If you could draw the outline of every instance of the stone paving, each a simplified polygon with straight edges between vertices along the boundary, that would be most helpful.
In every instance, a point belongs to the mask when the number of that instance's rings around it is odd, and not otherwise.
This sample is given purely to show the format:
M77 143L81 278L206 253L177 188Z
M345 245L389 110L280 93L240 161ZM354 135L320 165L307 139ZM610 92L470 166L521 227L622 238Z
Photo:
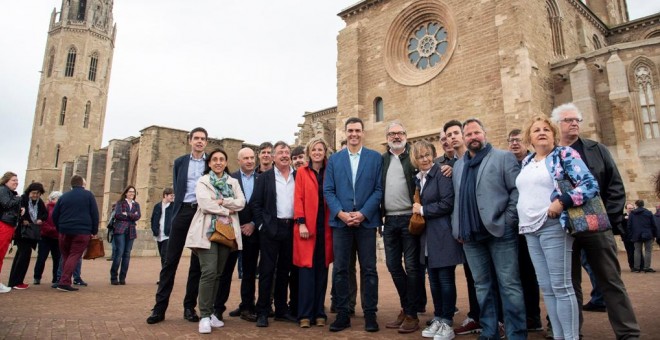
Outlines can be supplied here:
M182 259L165 321L149 326L145 321L153 305L160 264L158 257L136 257L132 258L126 286L111 286L109 280L109 262L104 259L83 262L82 277L90 284L77 292L67 293L50 288L50 262L46 267L43 280L44 284L32 285L26 290L13 290L9 293L0 295L0 339L157 339L238 338L254 339L265 338L277 339L312 338L358 339L364 338L421 339L421 331L403 336L383 326L398 314L398 297L384 263L378 263L379 281L379 307L378 318L381 329L378 333L364 333L364 322L358 301L357 316L352 319L352 328L338 333L330 333L326 327L315 327L301 330L296 324L272 321L269 328L256 328L255 324L225 315L225 327L214 331L209 335L200 335L197 331L197 324L182 319L182 303L188 264L187 258ZM660 312L660 307L656 305L660 297L660 273L639 274L630 272L624 264L623 277L634 305L644 338L660 339L660 323L657 316ZM585 313L584 335L586 339L614 339L606 313ZM460 324L465 317L468 307L463 270L459 265L457 269L458 307L460 311L453 321ZM240 298L238 291L240 281L235 276L228 305L229 311L236 307ZM2 281L6 283L12 259L7 257L3 266ZM431 317L432 304L429 299L428 312L419 316L424 321ZM544 339L542 333L530 333L529 339ZM654 251L654 264L660 263L660 252ZM584 275L585 291L590 292L588 278ZM26 282L31 283L33 258ZM466 335L456 339L475 339L476 335ZM619 253L621 264L626 263L624 253ZM330 323L335 316L330 314Z

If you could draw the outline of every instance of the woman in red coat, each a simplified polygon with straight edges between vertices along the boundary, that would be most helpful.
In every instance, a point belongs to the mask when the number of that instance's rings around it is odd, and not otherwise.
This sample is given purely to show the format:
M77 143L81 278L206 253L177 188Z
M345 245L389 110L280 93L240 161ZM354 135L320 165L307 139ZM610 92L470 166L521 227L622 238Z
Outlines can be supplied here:
M323 182L328 150L327 143L321 138L314 138L307 144L306 153L309 160L308 166L298 168L296 176L294 204L294 216L295 222L293 234L293 264L299 267L299 298L298 317L301 328L308 328L313 320L317 326L324 326L327 318L324 309L324 304L327 287L329 264L333 261L332 242L332 231L328 224L329 216L329 211L323 196Z

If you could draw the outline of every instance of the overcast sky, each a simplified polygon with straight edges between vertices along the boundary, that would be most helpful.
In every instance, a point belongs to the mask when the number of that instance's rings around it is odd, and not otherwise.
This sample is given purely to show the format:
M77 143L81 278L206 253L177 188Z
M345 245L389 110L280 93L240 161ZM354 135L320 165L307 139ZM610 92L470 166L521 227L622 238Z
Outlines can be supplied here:
M152 124L186 130L200 125L206 127L212 138L232 137L254 144L267 140L294 142L294 135L305 111L315 111L336 105L336 35L345 25L336 14L358 0L253 0L198 0L192 3L170 0L116 0L114 4L114 20L118 27L103 140L103 147L111 139L139 136L140 130ZM10 170L18 174L22 189L39 81L51 11L55 8L60 11L61 0L22 0L6 2L0 12L0 45L4 51L0 55L0 116L5 127L0 140L0 173ZM647 0L628 0L631 19L660 12L660 2Z

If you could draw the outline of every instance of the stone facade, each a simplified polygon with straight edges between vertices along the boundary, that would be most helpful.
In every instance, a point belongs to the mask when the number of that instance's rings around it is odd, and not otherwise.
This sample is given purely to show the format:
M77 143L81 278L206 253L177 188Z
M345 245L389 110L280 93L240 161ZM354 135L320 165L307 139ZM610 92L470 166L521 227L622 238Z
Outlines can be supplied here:
M357 116L365 122L365 144L380 151L385 147L384 129L391 120L399 119L406 125L410 142L425 138L440 148L438 135L445 121L479 117L485 124L489 141L497 148L506 148L507 131L521 127L530 116L537 113L549 114L553 107L572 100L583 112L585 120L582 129L587 137L601 141L608 146L618 164L625 183L629 200L642 198L655 205L658 201L649 190L650 175L660 167L660 136L645 137L643 119L639 82L640 76L649 81L646 102L660 100L658 83L660 55L660 13L629 22L624 0L588 1L589 7L579 0L518 1L402 0L364 0L338 14L347 24L338 34L337 91L337 118L333 122L338 141L343 138L343 123L348 117ZM307 118L298 136L313 134ZM655 108L654 104L645 106L644 113Z
M334 146L340 142L335 140L337 106L313 112L306 112L303 116L304 122L298 125L299 131L296 135L295 145L300 145L305 146L313 138L318 137L322 137L330 146Z

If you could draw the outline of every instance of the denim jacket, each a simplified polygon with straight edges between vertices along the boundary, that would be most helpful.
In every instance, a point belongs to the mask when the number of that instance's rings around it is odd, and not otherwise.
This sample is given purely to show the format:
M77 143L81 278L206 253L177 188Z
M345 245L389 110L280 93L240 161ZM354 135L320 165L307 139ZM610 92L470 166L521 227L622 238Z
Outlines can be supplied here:
M570 147L557 146L547 156L545 160L546 168L553 179L554 189L550 197L550 202L558 199L564 204L564 210L561 214L560 219L561 226L565 229L568 218L567 208L581 205L586 201L598 195L599 191L598 183L595 178L590 172L587 166L582 160L578 152ZM574 189L570 191L562 193L558 184L558 180L565 179L566 175L574 185ZM522 168L527 166L536 153L532 153L525 158L522 163Z

